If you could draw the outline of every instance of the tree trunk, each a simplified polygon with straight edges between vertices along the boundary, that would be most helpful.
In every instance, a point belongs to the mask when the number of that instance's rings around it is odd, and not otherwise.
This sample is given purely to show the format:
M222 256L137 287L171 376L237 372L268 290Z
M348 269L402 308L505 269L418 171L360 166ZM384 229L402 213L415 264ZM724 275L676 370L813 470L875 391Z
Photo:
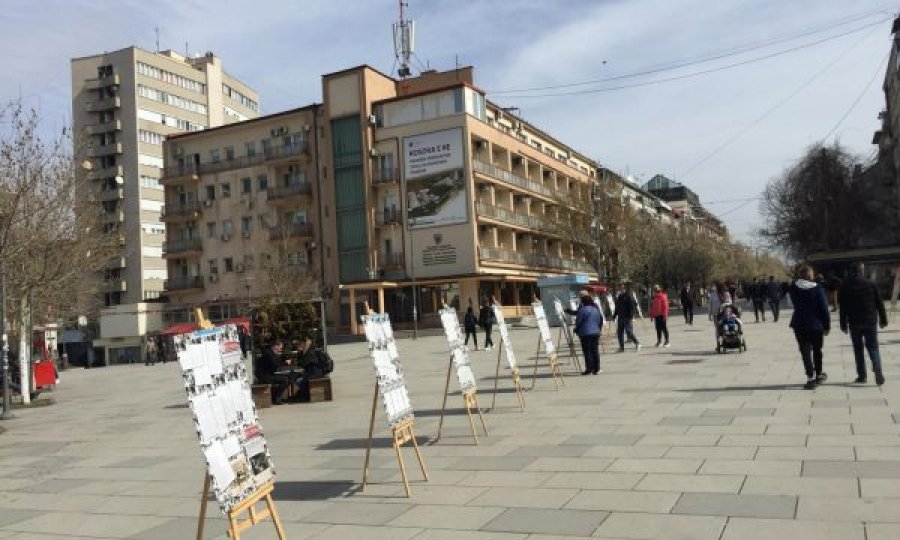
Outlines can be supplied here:
M31 383L30 356L30 341L28 321L28 297L24 295L19 300L20 307L18 320L20 340L19 346L20 388L23 404L27 405L30 404Z

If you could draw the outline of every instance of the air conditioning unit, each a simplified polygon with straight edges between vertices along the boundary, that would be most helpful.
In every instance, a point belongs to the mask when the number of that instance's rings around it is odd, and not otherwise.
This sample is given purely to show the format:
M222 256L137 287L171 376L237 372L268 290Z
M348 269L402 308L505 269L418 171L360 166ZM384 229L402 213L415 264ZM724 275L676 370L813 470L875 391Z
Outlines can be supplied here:
M249 230L246 230L242 231L242 237L245 238L250 238L251 236L251 231Z
M210 283L217 283L219 278L218 274L212 274L208 276L208 279Z
M239 273L243 273L245 269L244 264L242 263L237 263L235 266L235 272Z
M203 206L206 207L210 207L212 206L214 201L210 199L207 199L203 201Z
M369 125L376 128L378 119L376 115L369 115L368 118Z
M231 238L231 234L222 234L221 238L223 242L224 241L229 241Z

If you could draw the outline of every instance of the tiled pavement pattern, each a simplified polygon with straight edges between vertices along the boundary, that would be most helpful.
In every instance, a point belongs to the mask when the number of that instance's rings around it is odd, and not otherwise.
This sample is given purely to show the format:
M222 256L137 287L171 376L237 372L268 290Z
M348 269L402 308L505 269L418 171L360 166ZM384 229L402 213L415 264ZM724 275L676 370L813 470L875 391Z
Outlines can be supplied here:
M379 410L373 475L376 483L363 493L358 490L373 381L364 343L334 346L336 402L265 409L261 416L278 472L277 503L291 539L458 539L491 540L578 538L737 540L761 538L883 540L900 538L900 377L897 360L900 331L891 327L881 335L889 383L882 388L846 384L855 376L847 337L837 333L826 338L827 385L811 392L798 388L804 378L787 324L747 324L748 354L715 355L710 325L704 319L689 329L673 316L673 348L603 355L604 374L596 377L569 377L561 392L545 377L526 395L527 411L518 413L505 369L497 409L486 416L491 435L476 447L467 435L459 396L449 398L455 414L447 418L443 440L423 446L432 481L420 483L410 453L414 498L403 499L395 460L386 443L387 432ZM54 406L19 412L0 439L0 539L103 538L192 539L204 471L176 365L136 366L64 373ZM447 358L442 336L399 342L417 415L417 432L425 441L435 434ZM489 405L496 353L477 352L473 365L480 379L482 405ZM512 332L523 365L537 341L535 330ZM207 528L209 538L223 538L225 526L214 503ZM275 538L269 525L254 528L245 538ZM651 345L649 325L637 325L638 333Z

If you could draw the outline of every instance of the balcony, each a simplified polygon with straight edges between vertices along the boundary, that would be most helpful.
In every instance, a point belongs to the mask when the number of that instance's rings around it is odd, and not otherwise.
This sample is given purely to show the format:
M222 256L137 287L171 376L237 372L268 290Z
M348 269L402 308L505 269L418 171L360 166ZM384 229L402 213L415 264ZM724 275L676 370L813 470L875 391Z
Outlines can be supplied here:
M124 223L125 219L125 215L124 211L120 210L119 211L109 212L103 212L101 220L102 224L107 225L118 223Z
M402 223L402 215L395 206L390 208L385 208L380 212L376 212L375 221L376 226L380 227L398 225Z
M119 154L123 152L123 148L121 143L111 143L105 145L97 146L88 148L88 156L93 157L98 157L110 155Z
M535 193L551 199L556 198L556 191L540 183L524 178L485 162L478 160L473 160L475 172Z
M175 184L185 179L199 180L200 169L199 164L193 162L183 163L184 164L171 165L163 169L163 174L160 181L163 186Z
M201 205L199 201L193 200L192 201L176 202L170 204L168 203L163 206L161 216L161 221L170 221L195 218L199 216L201 209Z
M202 241L198 238L194 239L183 239L171 241L163 242L162 249L164 257L175 256L185 256L202 253Z
M111 279L103 282L103 288L104 292L127 292L127 282L123 279Z
M111 270L125 268L126 266L126 259L123 255L119 257L116 257L112 259L106 264L105 268Z
M107 76L85 80L85 88L88 90L96 90L101 88L120 84L120 78L118 74L114 74Z
M400 179L400 173L398 168L382 169L378 168L373 171L373 185L389 185L398 183Z
M110 110L121 107L121 98L117 96L91 102L86 105L86 112L96 112Z
M109 122L94 124L86 126L86 132L90 135L95 135L117 131L121 131L122 125L120 120L114 120Z
M183 291L195 289L204 289L204 281L202 276L182 276L180 277L170 278L164 281L164 290L169 291Z
M124 188L116 188L114 189L106 189L101 191L99 196L99 200L105 202L116 200L122 200L124 197Z
M295 182L285 186L274 187L267 189L267 201L287 201L299 197L310 196L312 193L311 183L304 181L300 182Z
M405 267L405 260L404 253L398 252L379 252L378 257L379 257L380 265L383 269L401 269Z
M544 231L550 228L548 222L541 218L517 213L512 210L506 208L484 204L485 203L475 203L475 209L479 217L486 217L532 230Z
M530 267L537 269L546 269L589 272L593 271L585 262L551 256L544 253L512 251L494 248L480 247L479 250L480 259L483 261L506 264L511 264Z
M309 152L309 145L307 141L300 141L294 144L265 148L263 154L266 161L273 161L290 160L302 156L308 156Z
M284 240L290 238L313 238L313 227L311 223L296 223L283 226L276 226L270 229L270 240L277 241Z
M308 156L309 152L307 142L304 141L296 144L265 148L263 152L254 154L237 157L230 159L221 159L215 162L208 162L200 164L200 172L205 174L256 166L265 163L272 163L274 164L298 160L302 156Z
M120 165L109 167L93 170L87 174L90 180L100 180L124 175L124 168Z

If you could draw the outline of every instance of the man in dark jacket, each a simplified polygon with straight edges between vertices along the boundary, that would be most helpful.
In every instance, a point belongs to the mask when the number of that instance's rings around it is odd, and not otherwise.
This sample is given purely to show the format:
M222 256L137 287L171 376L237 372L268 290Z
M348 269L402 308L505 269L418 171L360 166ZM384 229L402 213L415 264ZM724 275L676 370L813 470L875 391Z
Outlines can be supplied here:
M637 311L637 307L635 297L632 291L630 283L626 283L621 293L616 297L615 306L613 317L617 322L617 335L619 346L619 352L624 352L625 340L626 334L629 341L634 342L636 351L639 351L641 347L633 329L633 319Z
M692 325L693 321L693 315L695 300L697 293L696 289L692 287L692 283L689 279L679 293L684 317L687 325Z
M791 285L789 292L794 308L790 326L794 330L795 336L807 376L807 381L804 388L811 390L826 380L827 376L823 370L823 357L822 350L824 338L830 331L830 318L828 304L824 289L815 282L812 269L804 264L798 270L797 280Z
M585 362L585 370L582 375L596 374L601 373L599 353L599 340L603 323L603 317L588 291L580 291L580 298L581 304L575 315L574 331L579 337Z
M280 358L283 351L283 344L281 340L276 340L268 348L267 346L254 366L257 383L262 384L270 384L272 401L274 405L280 405L283 401L283 395L290 383L290 378L277 372L280 368Z
M865 383L867 379L864 348L868 351L877 385L882 385L885 381L882 371L878 341L876 323L883 329L888 323L884 305L875 284L864 277L864 266L859 262L853 266L849 277L842 285L839 291L838 298L840 313L840 328L845 333L849 331L853 347L858 377L855 383Z
M757 323L761 320L765 323L765 316L766 286L759 278L755 277L750 287L749 293L753 307L756 321Z
M775 281L774 276L769 276L769 279L766 285L766 297L773 315L774 322L778 322L780 307L780 303L783 296L782 287Z

